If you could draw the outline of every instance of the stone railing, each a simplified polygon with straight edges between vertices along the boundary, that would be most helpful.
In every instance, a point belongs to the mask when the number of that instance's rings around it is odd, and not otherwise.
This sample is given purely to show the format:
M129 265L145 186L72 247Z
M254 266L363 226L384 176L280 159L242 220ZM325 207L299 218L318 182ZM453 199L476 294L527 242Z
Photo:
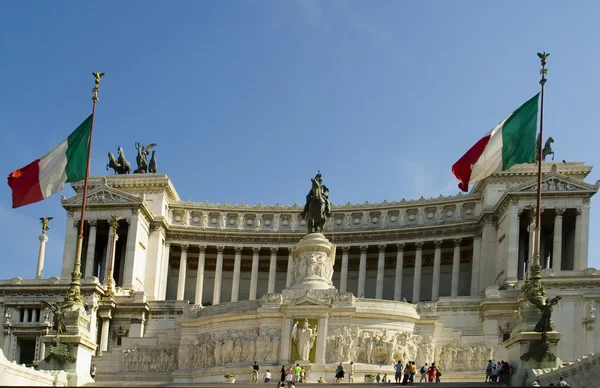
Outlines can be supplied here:
M0 386L67 386L67 373L63 371L40 371L33 368L11 362L6 359L1 348L0 350Z
M600 370L600 354L589 353L589 355L581 357L574 362L554 369L537 369L532 371L534 375L533 380L538 380L541 386L547 386L552 383L557 387L561 375L567 383L572 387L587 388L594 388L598 387L598 370Z

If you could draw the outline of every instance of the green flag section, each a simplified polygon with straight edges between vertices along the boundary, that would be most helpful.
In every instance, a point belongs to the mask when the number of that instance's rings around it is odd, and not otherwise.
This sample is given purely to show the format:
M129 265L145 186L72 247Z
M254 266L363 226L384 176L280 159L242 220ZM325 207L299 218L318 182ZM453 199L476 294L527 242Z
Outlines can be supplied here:
M68 138L47 154L24 167L14 171L8 176L8 184L12 191L12 207L16 208L40 201L61 190L67 182L74 182L84 180L87 166L87 157L89 146L92 118L91 114Z
M508 170L515 164L530 163L534 161L537 126L539 92L497 125L488 133L474 144L452 167L452 173L460 182L458 186L463 191L467 192L469 184L482 180L496 172Z

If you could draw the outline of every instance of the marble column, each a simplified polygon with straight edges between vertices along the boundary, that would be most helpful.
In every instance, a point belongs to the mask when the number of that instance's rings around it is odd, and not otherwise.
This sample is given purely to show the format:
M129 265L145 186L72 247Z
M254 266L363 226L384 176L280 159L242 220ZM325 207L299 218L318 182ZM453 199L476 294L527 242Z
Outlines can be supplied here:
M458 296L459 281L460 273L460 247L461 239L454 239L454 244L453 261L452 268L451 291L451 296L454 297Z
M34 323L38 321L38 310L36 309L32 309L32 317L31 322L35 322Z
M97 230L97 220L88 220L89 229L88 242L87 249L85 271L85 277L89 277L94 276L94 269L95 249Z
M44 264L45 252L45 245L48 240L48 238L45 232L43 232L39 237L40 244L38 256L38 259L36 275L36 279L42 279L43 268Z
M421 273L422 259L422 250L423 242L415 242L416 248L415 260L414 277L413 282L412 303L414 304L418 303L420 300Z
M588 254L589 232L589 223L590 207L589 202L584 204L581 208L577 210L575 234L575 244L576 254L574 258L574 270L585 270L588 266Z
M177 295L177 300L184 300L184 296L187 271L187 257L188 245L181 245L181 252L179 270L178 280Z
M291 285L292 278L293 260L293 251L291 247L290 246L289 250L287 266L286 285L286 289L290 287Z
M328 313L323 315L319 316L317 327L318 334L317 338L316 349L316 355L315 360L317 364L326 364L326 351L328 331Z
M283 321L282 333L280 351L280 359L282 364L286 365L290 363L291 353L291 346L292 344L291 335L293 323L293 319L292 315L285 315Z
M195 299L194 303L197 305L202 305L203 289L204 278L205 266L206 250L206 246L202 245L199 248L199 254L197 272L196 284L195 295Z
M217 246L217 256L216 263L214 284L213 293L213 305L216 305L220 303L221 289L223 262L224 246Z
M274 293L275 291L276 270L277 258L277 254L278 248L276 247L270 247L271 253L269 265L268 285L268 289L267 293Z
M108 348L109 333L110 325L111 314L110 311L108 311L101 315L102 323L101 329L100 350L100 354L101 356L101 352L106 352Z
M231 302L237 302L239 297L240 275L241 263L242 247L235 247L235 252L234 267L232 283L231 296Z
M79 221L74 220L72 212L68 212L65 238L65 242L63 252L63 257L61 273L61 279L71 279L71 273L73 272L75 260L77 242L78 230Z
M170 257L170 243L166 242L165 241L163 249L163 257L162 268L160 277L161 281L159 295L159 300L166 300L166 294L168 278L168 273Z
M470 296L479 296L479 279L480 263L481 241L481 237L478 236L473 239L473 247L471 279Z
M518 280L518 261L520 228L519 213L519 208L515 205L511 205L509 212L508 227L508 231L506 232L507 240L507 262L505 270L506 277L506 281L514 283Z
M126 246L123 270L123 283L122 287L125 289L132 289L135 281L134 267L135 263L136 252L139 240L138 239L138 232L140 220L137 215L131 218L126 220L129 226L128 226Z
M347 292L348 269L349 249L351 248L348 246L343 246L342 248L343 252L342 257L341 271L340 280L340 292Z
M442 241L438 240L433 242L435 246L434 257L434 263L432 281L432 293L431 300L435 302L439 299L440 276L441 266L441 249Z
M554 234L553 239L552 262L552 269L555 271L561 271L562 251L562 238L563 220L563 216L565 209L559 208L555 208Z
M383 299L384 280L385 268L385 251L387 245L383 244L378 246L379 250L378 260L377 275L376 282L377 280L376 289L376 299Z
M114 233L113 229L109 224L108 233L108 237L105 252L104 263L101 268L103 281L105 285L108 280L108 275L111 259L111 247L113 243L114 238L113 237Z
M536 223L535 208L530 213L530 223L528 228L529 236L529 247L527 259L527 273L529 273L531 268L532 255L533 255L535 239L535 233ZM541 258L540 257L541 264L543 263ZM540 251L540 255L542 255Z
M366 270L367 250L368 246L361 246L360 248L361 252L360 256L359 273L357 296L358 298L364 298L365 291L366 275Z
M260 247L252 247L253 253L251 272L250 288L249 295L249 300L256 300L257 290L258 277L259 259Z
M399 301L401 300L402 289L403 265L403 260L404 254L403 256L404 244L402 243L400 244L396 244L397 250L396 266L395 275L394 296L394 300Z

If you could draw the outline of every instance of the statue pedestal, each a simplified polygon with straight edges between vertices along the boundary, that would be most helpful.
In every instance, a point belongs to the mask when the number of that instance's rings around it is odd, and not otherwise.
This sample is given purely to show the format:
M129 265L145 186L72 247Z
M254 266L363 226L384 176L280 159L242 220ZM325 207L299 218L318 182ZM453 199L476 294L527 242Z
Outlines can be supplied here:
M289 290L325 290L336 291L332 281L333 267L335 260L336 247L327 240L323 234L319 233L311 233L304 236L301 241L294 246L293 251L293 256L292 279Z
M68 331L58 336L58 347L63 349L68 352L74 361L70 361L62 357L51 356L47 361L44 360L39 362L39 369L46 370L62 370L68 373L68 386L80 386L94 381L90 375L91 361L96 345L90 337L88 329L90 318L82 309L76 309L71 311L66 311L63 321ZM55 343L57 336L54 334L42 336L42 341L45 345L46 352L43 356L44 359L51 355L52 348L56 348L57 344Z
M513 333L509 339L504 342L504 346L508 352L508 362L514 367L514 372L511 377L511 384L514 386L529 386L535 380L535 376L531 370L535 369L556 368L561 364L561 360L556 356L557 352L557 346L561 336L560 332L547 332L547 341L542 341L542 333L530 331L527 332Z

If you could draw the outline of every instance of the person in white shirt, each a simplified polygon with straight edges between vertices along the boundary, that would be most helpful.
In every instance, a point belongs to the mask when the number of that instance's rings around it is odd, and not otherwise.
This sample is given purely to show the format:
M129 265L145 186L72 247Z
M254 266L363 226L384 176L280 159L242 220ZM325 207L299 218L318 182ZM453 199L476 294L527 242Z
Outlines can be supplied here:
M349 377L349 383L354 383L354 378L355 366L353 362L351 360L350 364Z
M566 382L562 376L560 376L558 384L559 387L569 387L568 383Z
M267 370L264 375L264 381L265 383L269 383L271 380L271 374L269 370Z

